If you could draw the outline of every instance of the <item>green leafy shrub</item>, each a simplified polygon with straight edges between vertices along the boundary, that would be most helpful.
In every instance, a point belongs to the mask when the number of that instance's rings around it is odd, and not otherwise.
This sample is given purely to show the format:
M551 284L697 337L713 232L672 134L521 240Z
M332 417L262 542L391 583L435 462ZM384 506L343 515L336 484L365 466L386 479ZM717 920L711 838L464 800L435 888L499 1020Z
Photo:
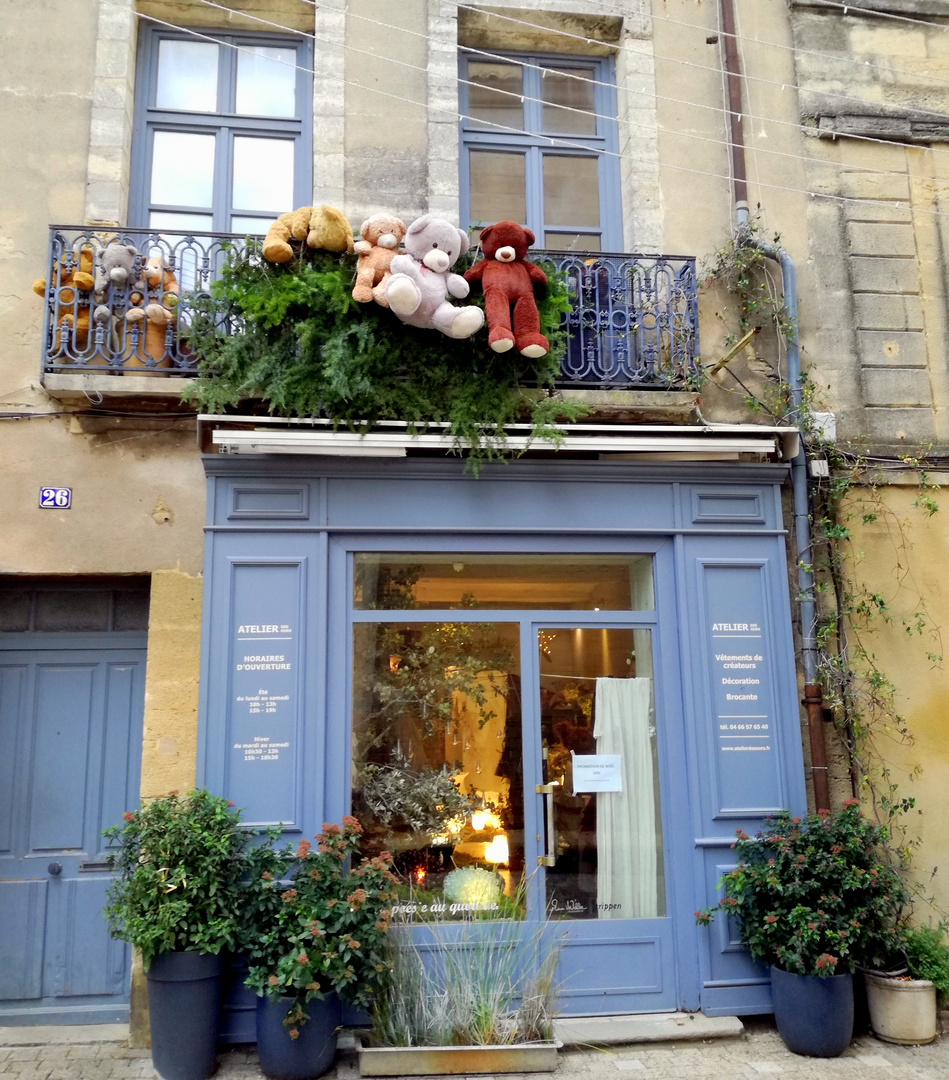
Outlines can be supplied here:
M119 874L110 887L105 912L113 936L140 948L146 970L155 956L187 949L213 955L234 944L237 927L234 909L241 866L239 857L249 838L239 825L239 814L226 799L198 789L184 796L176 792L144 803L138 811L125 811L122 824L105 829L103 834L116 848L108 853L109 866Z
M942 930L931 926L907 927L903 932L902 949L906 957L909 972L913 979L927 979L934 983L940 1001L945 1002L949 996L949 948Z
M196 297L188 344L199 360L199 378L183 392L186 398L217 414L248 400L260 400L271 414L290 417L325 417L356 431L383 419L402 420L418 431L433 423L446 423L457 447L470 449L477 460L505 453L504 425L517 421L531 422L535 436L558 441L552 420L576 418L580 411L543 394L557 375L563 336L559 329L561 314L569 309L565 278L547 264L548 288L538 302L542 331L552 343L549 354L534 361L513 351L498 355L489 348L484 334L457 341L434 331L407 327L380 305L356 303L351 297L355 258L318 251L301 253L285 264L271 264L261 258L259 243L249 240L245 249L230 248L222 271L207 297ZM454 269L461 274L471 259L465 256ZM482 297L473 295L465 303L483 303Z
M766 830L753 839L739 829L734 847L740 862L720 880L724 895L716 906L695 912L698 923L706 926L719 910L736 917L742 938L753 958L795 974L828 976L861 967L878 968L900 945L898 922L907 894L899 875L885 854L886 829L862 816L857 800L849 799L835 815L823 810L802 820L784 813L768 820Z
M384 948L394 884L389 853L358 861L362 828L354 817L346 816L340 825L326 824L316 838L316 847L306 840L277 850L269 843L251 849L244 858L245 874L239 902L240 931L237 946L250 962L246 985L275 1002L287 997L293 999L283 1022L291 1038L297 1038L299 1026L307 1020L306 1004L335 990L346 1003L365 1007L388 984L389 964Z

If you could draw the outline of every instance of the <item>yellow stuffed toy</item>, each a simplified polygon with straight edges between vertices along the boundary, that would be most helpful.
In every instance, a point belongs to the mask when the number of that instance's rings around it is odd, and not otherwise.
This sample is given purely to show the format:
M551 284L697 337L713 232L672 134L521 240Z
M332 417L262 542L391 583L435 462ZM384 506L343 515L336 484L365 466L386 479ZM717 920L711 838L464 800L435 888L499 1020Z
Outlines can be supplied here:
M96 283L93 275L94 257L92 248L84 246L79 249L77 261L60 260L56 272L56 279L48 291L46 278L37 278L33 284L33 291L42 297L50 296L55 302L55 321L56 325L55 346L57 350L64 349L67 341L71 338L72 344L71 352L80 353L85 350L88 340L90 321L89 299ZM70 331L63 340L63 325L70 327Z
M311 249L322 249L339 253L354 251L352 228L341 211L326 205L305 207L283 214L269 227L261 252L268 261L279 263L289 262L293 254L293 250L289 242L291 238L302 241Z
M175 276L159 257L148 258L143 271L148 301L145 305L130 308L126 314L126 346L123 364L126 369L143 367L151 369L136 374L158 374L153 369L170 367L175 346L174 340L168 343L166 330L169 325L174 326L177 320L177 307L179 296L179 285ZM133 343L132 327L138 327L137 340Z

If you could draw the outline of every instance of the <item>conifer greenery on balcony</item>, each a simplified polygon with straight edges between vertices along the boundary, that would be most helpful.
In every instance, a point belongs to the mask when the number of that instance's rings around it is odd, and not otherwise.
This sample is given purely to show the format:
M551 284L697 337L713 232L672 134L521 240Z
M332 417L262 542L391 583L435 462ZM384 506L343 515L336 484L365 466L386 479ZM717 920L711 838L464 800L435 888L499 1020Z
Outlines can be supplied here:
M535 437L557 442L560 436L552 421L574 419L578 411L545 392L553 387L563 349L562 314L570 309L565 277L548 264L546 293L537 296L542 332L552 343L549 354L531 361L513 350L500 354L490 351L485 331L463 340L451 339L435 331L408 328L389 311L373 303L357 303L351 297L355 258L318 251L297 255L288 264L271 264L261 258L259 243L248 241L246 247L230 247L220 275L206 295L195 296L188 345L198 360L199 378L183 392L186 399L216 414L255 400L272 414L289 417L326 416L340 426L359 431L380 420L401 420L417 432L434 423L446 423L458 449L468 450L476 460L505 454L504 426L516 422L530 422ZM471 261L464 256L454 270L461 274ZM484 303L475 291L464 303Z

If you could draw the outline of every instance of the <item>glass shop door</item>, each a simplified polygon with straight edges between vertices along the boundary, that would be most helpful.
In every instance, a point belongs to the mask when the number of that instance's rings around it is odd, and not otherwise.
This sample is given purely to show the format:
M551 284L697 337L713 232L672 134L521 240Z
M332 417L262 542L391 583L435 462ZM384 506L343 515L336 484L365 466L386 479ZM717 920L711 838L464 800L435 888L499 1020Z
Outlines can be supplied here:
M563 943L558 973L564 1015L663 1011L677 1007L671 921L667 916L654 663L655 606L652 555L357 551L352 555L350 807L364 825L366 851L391 851L399 883L393 919L414 927L475 921L506 924L502 933L527 940L542 926Z
M647 627L547 622L531 626L540 744L537 750L541 780L535 786L541 850L536 861L543 867L543 903L547 918L564 936L559 970L565 1013L660 1011L676 1008L672 929L666 906L666 857L663 845L652 633Z

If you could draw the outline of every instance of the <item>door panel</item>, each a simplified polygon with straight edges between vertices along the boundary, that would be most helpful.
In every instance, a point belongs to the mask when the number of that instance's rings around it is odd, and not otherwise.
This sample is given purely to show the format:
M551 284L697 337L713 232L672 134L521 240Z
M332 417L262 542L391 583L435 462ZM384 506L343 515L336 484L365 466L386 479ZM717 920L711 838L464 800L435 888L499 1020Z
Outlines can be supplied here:
M41 975L44 952L44 938L46 915L47 882L43 880L6 880L0 883L0 971L4 972L0 984L0 1000L34 1000L41 997L42 989Z
M127 1018L129 949L110 939L102 913L109 875L87 865L105 860L101 829L120 820L123 811L137 805L145 666L144 634L104 634L92 635L17 634L0 638L0 735L11 752L1 769L8 774L0 799L6 799L0 859L0 968L4 973L0 1024L117 1022Z

